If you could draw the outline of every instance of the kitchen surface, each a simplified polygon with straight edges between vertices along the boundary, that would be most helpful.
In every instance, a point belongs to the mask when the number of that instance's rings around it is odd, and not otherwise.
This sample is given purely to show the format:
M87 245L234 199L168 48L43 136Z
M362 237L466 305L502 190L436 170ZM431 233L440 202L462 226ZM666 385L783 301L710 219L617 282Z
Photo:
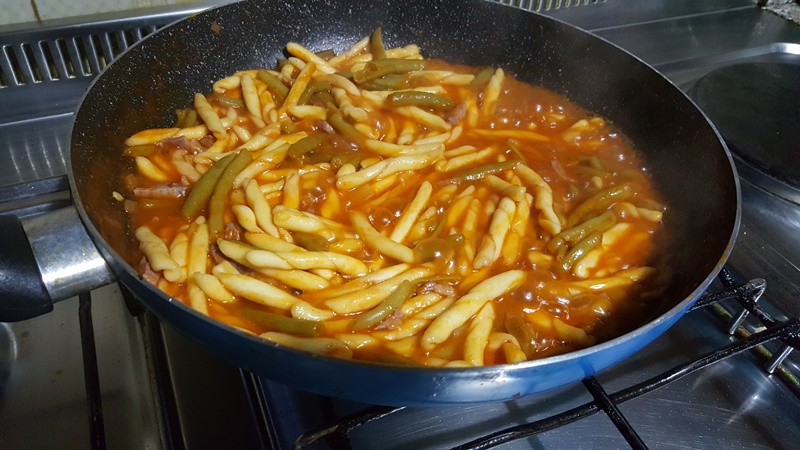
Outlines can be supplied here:
M797 124L800 117L800 25L789 20L798 5L781 3L765 9L748 0L645 2L633 0L502 0L507 6L536 11L581 27L633 53L667 77L699 105L717 127L731 149L741 179L743 223L727 267L694 309L651 345L624 362L584 382L511 402L476 406L425 408L393 408L348 402L298 391L230 366L151 315L124 287L113 284L55 304L55 311L31 320L0 324L0 448L6 448L328 448L571 448L672 448L791 449L800 441L800 355L794 350L800 330L800 198ZM129 46L166 25L212 5L192 2L25 23L0 12L0 34L0 201L0 210L26 219L71 204L65 173L72 114L92 78ZM40 17L46 19L47 4L39 0Z

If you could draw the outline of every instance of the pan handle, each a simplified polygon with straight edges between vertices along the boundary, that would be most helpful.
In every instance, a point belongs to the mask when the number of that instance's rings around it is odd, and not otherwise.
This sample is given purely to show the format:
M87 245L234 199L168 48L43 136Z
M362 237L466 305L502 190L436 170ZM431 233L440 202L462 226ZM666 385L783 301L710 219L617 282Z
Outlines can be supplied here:
M0 215L0 322L10 322L24 320L44 314L53 309L53 303L66 299L78 294L114 282L115 278L101 255L91 240L74 207L68 207L30 218L21 220L12 215Z

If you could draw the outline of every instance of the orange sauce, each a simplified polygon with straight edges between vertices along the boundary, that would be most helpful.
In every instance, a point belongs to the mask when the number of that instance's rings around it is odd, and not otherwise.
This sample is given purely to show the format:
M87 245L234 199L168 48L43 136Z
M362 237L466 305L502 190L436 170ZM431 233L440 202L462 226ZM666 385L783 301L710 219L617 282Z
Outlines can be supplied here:
M459 172L500 160L520 160L539 174L552 189L555 212L565 218L581 203L603 189L629 182L635 194L629 203L646 206L658 200L642 163L629 141L613 126L551 91L520 82L507 75L493 115L480 118L474 129L463 119L461 136L446 145L448 150L468 145L478 148L497 147L496 154ZM510 261L502 256L487 269L475 269L464 275L457 274L460 261L469 259L463 244L442 244L432 264L437 275L458 275L455 280L447 282L456 298L466 294L478 280L513 268L527 272L521 286L494 300L494 331L515 336L528 359L568 352L606 338L625 328L615 312L637 307L648 287L642 283L599 291L575 287L580 278L559 267L558 256L549 252L547 247L553 236L536 223L538 210L532 207L530 217L520 237L518 257ZM455 203L454 195L437 198L437 191L456 184L456 194L475 185L473 197L481 207L471 210L466 208L452 221L461 225L469 213L480 230L487 230L502 193L486 188L484 180L458 181L459 173L441 172L432 167L396 174L390 188L376 192L371 183L349 190L337 190L335 170L322 171L310 182L302 180L299 210L320 215L327 195L337 193L341 209L329 219L349 226L349 214L357 210L368 216L373 227L387 236L425 179L435 187L430 205L435 211L427 231L432 234L440 224L441 218ZM653 253L653 237L662 225L615 204L606 209L615 213L616 221L627 226L624 236L604 250L589 270L589 279L608 277L626 269L646 266ZM398 356L390 341L376 338L377 343L352 350L355 358L382 361L428 363L439 359L450 360L463 353L468 328L465 324L430 352L418 347L409 355ZM141 198L131 212L133 227L146 226L169 245L181 226L191 223L179 214L184 197L145 205ZM303 160L287 158L277 168L256 177L260 184L275 181L276 174L304 168L315 160L326 161L337 155L380 157L338 135L330 135ZM259 334L270 329L241 315L242 307L286 315L286 312L258 305L242 298L227 303L209 301L209 315L223 322ZM389 108L372 111L366 124L380 133L379 140L397 136L407 119ZM180 148L168 143L159 143L159 151L149 158L170 177L168 183L181 183L182 174L171 164L171 155ZM227 230L217 237L240 238L243 233L230 208L245 197L242 188L232 191L225 215ZM302 292L253 271L248 274L285 290L312 305L325 308L320 292ZM474 134L473 130L521 130L542 136L544 140L518 139L509 146L508 139ZM326 325L324 334L335 337L344 333L357 334L349 327L356 315L337 315ZM317 118L294 121L294 129L311 134L326 133L327 126ZM395 314L359 334L370 334L395 329L408 319ZM484 364L500 364L508 362L502 347L485 347ZM187 302L186 283L168 283L161 279L159 284L173 297ZM347 254L370 264L379 258L374 249L365 246ZM431 61L427 67L476 74L477 69ZM236 123L253 134L260 130L254 121L247 120L245 108L237 108L242 118ZM517 316L530 331L528 336L508 329L509 319ZM136 183L140 188L158 184L136 174ZM460 88L446 85L446 94L458 99ZM570 127L584 119L586 127L573 133ZM224 95L241 99L241 90L235 88ZM481 244L480 237L469 243L474 252ZM527 257L532 251L546 256L544 260ZM272 207L281 202L280 195L268 199ZM209 268L221 257L209 254ZM208 98L215 107L223 108L213 95ZM507 171L497 175L506 180L512 179ZM439 230L439 237L446 237L449 230ZM420 135L431 131L417 126ZM339 283L348 282L348 276L340 276ZM421 239L406 244L413 248ZM422 285L414 293L424 294Z

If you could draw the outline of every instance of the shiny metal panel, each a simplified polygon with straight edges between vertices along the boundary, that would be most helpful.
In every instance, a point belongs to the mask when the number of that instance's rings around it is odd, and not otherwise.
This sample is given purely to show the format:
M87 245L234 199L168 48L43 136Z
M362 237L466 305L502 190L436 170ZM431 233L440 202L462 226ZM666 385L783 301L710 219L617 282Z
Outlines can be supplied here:
M56 305L51 313L35 319L8 324L0 324L0 423L0 447L11 449L34 448L88 448L90 436L86 425L87 407L84 390L84 375L81 354L80 329L77 325L77 297Z
M116 280L107 264L90 239L74 207L67 207L31 218L22 222L35 256L46 288L52 300L56 302L108 284Z

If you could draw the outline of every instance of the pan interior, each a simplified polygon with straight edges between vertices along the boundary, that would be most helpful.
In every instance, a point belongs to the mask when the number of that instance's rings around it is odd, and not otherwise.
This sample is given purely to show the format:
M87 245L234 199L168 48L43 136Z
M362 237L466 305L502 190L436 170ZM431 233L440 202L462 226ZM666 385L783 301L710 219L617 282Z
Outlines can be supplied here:
M519 10L480 2L420 1L374 1L354 18L352 2L244 2L209 11L174 25L142 41L111 66L95 81L77 113L72 135L71 167L76 200L94 227L101 247L115 258L114 268L132 274L140 256L121 204L111 200L111 192L118 189L122 175L131 171L129 159L122 157L124 139L139 130L171 124L175 110L191 104L194 92L209 92L213 81L239 70L274 66L287 42L296 41L315 51L331 49L339 53L381 25L387 47L417 43L425 55L468 65L501 67L523 81L549 88L615 123L632 141L652 171L653 179L670 209L662 244L667 248L655 263L671 272L672 282L653 314L661 313L677 305L708 278L725 254L736 224L737 190L728 155L708 122L677 88L635 58L613 46L559 22Z

